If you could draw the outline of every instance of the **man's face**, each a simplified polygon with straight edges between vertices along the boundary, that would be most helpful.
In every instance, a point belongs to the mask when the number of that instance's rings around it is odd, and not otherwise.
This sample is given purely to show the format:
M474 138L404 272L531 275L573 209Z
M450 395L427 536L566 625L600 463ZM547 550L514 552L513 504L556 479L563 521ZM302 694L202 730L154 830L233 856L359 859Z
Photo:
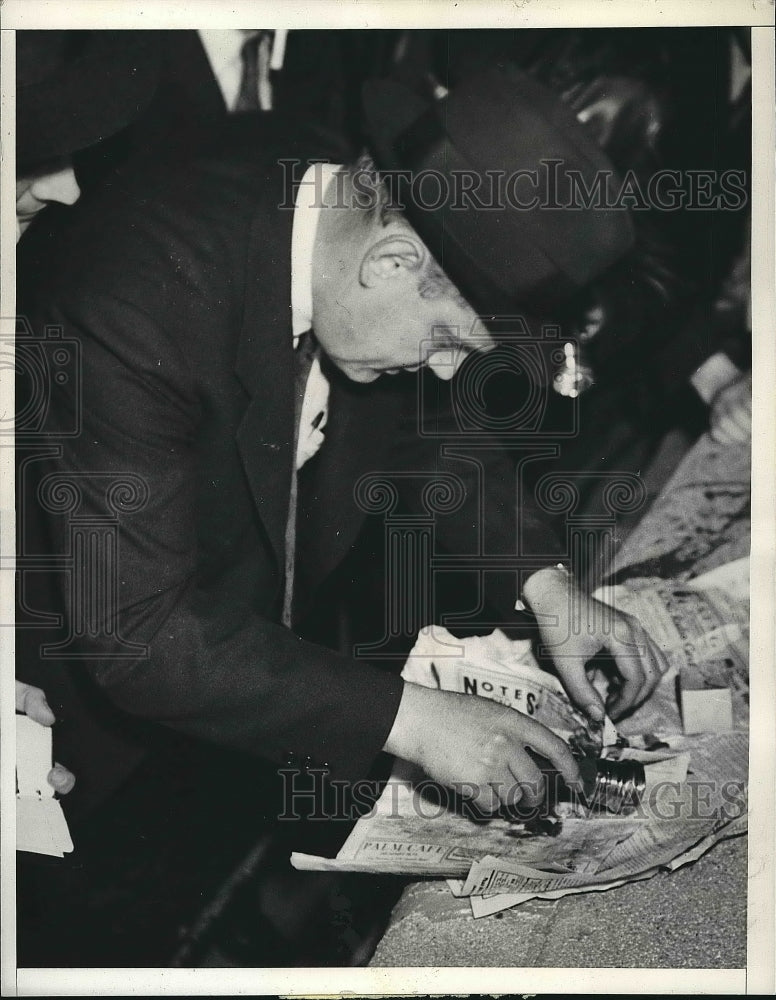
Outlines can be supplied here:
M318 295L314 296L314 326L317 338L330 360L351 380L364 383L374 381L382 375L417 370L426 365L440 378L450 380L471 350L488 350L495 345L485 326L433 261L421 240L406 223L393 223L375 230L374 238L358 251L356 264L344 254L339 261L331 254L323 262Z
M81 194L71 163L59 161L46 165L27 175L17 178L16 185L17 240L26 229L36 214L52 202L58 202L67 205L73 204Z

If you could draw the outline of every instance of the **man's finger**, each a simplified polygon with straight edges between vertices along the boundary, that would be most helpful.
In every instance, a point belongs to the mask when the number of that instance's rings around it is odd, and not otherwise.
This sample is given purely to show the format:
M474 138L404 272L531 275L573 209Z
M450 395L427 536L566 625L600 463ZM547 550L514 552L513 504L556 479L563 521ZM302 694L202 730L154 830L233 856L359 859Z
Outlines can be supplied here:
M540 756L548 760L561 775L569 786L581 787L581 777L578 764L571 751L570 747L550 730L545 727L526 717L524 721L531 724L528 739L523 739L522 744L531 748Z
M540 769L524 749L515 747L512 752L507 762L510 776L510 780L501 796L502 801L508 808L513 809L519 802L522 809L530 810L539 806L544 801L545 787L544 779Z
M477 792L468 797L468 800L476 806L479 811L486 815L492 815L500 810L501 806L501 799L490 783L476 785ZM496 787L500 786L501 782L495 782Z
M640 629L634 633L634 640L644 645L644 653L641 657L641 663L644 673L644 680L634 703L634 707L643 703L655 688L668 668L668 664L661 650L648 634Z
M602 699L590 681L585 670L586 659L580 657L558 656L555 661L555 666L562 684L573 704L583 711L589 717L595 721L603 722L605 711Z
M712 436L719 442L727 444L735 443L738 439L739 432L735 422L727 412L719 421Z
M711 425L709 433L712 439L716 442L722 444L730 443L727 436L727 433L724 428L722 421L720 420Z
M73 788L75 784L75 776L66 768L59 764L55 764L54 768L50 770L47 776L48 783L60 794L68 794Z
M24 683L16 680L16 710L25 714L40 724L46 726L52 726L55 721L55 716L48 704L42 689Z
M744 408L737 408L731 412L731 420L740 432L747 433L751 431L751 411Z
M635 643L626 644L612 639L609 643L609 650L614 658L622 684L617 694L609 706L613 719L636 705L640 692L647 678L646 673Z

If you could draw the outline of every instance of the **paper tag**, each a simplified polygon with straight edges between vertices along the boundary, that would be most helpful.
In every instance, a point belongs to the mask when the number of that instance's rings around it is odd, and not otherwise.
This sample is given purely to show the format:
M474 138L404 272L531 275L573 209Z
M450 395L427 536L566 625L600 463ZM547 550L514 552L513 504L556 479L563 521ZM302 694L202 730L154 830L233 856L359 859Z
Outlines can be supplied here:
M683 679L680 689L682 721L685 734L727 732L733 729L732 698L730 689L720 687L710 688L706 687L698 688L686 685Z
M23 715L16 715L16 778L17 786L16 807L17 827L16 850L61 857L73 850L73 845L61 805L54 798L54 789L49 785L47 777L52 765L52 730Z
M59 802L52 799L22 798L16 799L17 823L16 849L60 858L74 849L65 817Z
M54 789L48 784L47 776L52 767L52 733L51 728L41 725L23 714L16 715L16 768L17 794L23 797L40 798L54 798Z
M691 757L690 753L686 752L674 757L644 765L646 786L643 798L652 802L651 796L664 785L671 784L681 784L686 780Z

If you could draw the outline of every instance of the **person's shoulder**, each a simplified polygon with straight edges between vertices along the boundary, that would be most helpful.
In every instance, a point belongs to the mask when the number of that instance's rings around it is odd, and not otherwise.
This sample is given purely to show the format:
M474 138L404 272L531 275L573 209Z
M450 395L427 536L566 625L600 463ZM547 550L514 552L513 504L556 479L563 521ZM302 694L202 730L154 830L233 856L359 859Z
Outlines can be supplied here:
M214 128L209 139L201 144L195 153L188 152L179 157L173 145L163 156L145 158L138 163L131 163L120 172L126 181L158 193L185 195L188 189L205 185L223 192L229 199L244 190L257 196L260 192L256 184L257 177L271 177L291 159L306 163L315 161L346 162L352 155L353 149L340 137L312 123L294 122L276 114L259 113L230 116Z
M169 298L176 288L198 288L202 294L232 296L243 272L257 220L265 231L267 240L282 240L290 231L288 210L293 207L292 179L301 176L306 164L315 160L341 161L346 155L340 143L313 128L294 127L271 116L246 115L227 122L197 154L177 157L173 148L167 156L150 156L130 162L82 196L81 200L66 212L45 284L37 258L25 252L33 270L31 286L37 299L45 293L73 301L95 292L128 294L137 288L152 285Z
M178 157L173 149L165 156L146 157L130 163L114 174L78 213L79 239L88 244L93 236L109 240L137 242L138 236L193 243L221 238L232 244L239 243L240 233L246 233L255 212L270 213L288 201L288 185L310 161L320 160L342 162L348 152L338 139L312 127L295 127L273 116L245 115L228 120L196 154Z
M309 163L324 161L343 164L352 157L353 151L341 137L314 124L289 121L282 116L271 114L235 115L225 121L191 163L192 177L200 179L205 184L219 188L220 194L228 201L241 196L259 202L268 192L275 201L278 195L285 195L288 183L300 179Z

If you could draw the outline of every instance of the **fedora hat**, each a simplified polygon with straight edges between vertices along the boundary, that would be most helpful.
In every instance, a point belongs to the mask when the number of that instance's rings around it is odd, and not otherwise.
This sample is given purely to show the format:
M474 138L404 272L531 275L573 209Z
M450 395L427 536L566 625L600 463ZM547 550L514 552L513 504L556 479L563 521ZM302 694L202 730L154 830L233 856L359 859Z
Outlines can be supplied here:
M150 101L156 88L159 70L158 45L153 33L133 30L115 31L36 30L16 32L16 114L17 174L45 162L77 152L117 132L137 117Z
M576 172L589 191L601 173L617 190L615 168L596 141L595 136L552 91L512 66L497 66L463 80L440 100L425 101L402 85L389 80L369 81L362 89L366 128L375 162L409 220L456 286L482 315L522 308L544 313L606 271L630 249L635 237L628 211L621 209L566 207L574 201L570 171ZM483 181L478 202L462 196L461 179L465 173ZM492 197L497 175L505 186L494 202Z

